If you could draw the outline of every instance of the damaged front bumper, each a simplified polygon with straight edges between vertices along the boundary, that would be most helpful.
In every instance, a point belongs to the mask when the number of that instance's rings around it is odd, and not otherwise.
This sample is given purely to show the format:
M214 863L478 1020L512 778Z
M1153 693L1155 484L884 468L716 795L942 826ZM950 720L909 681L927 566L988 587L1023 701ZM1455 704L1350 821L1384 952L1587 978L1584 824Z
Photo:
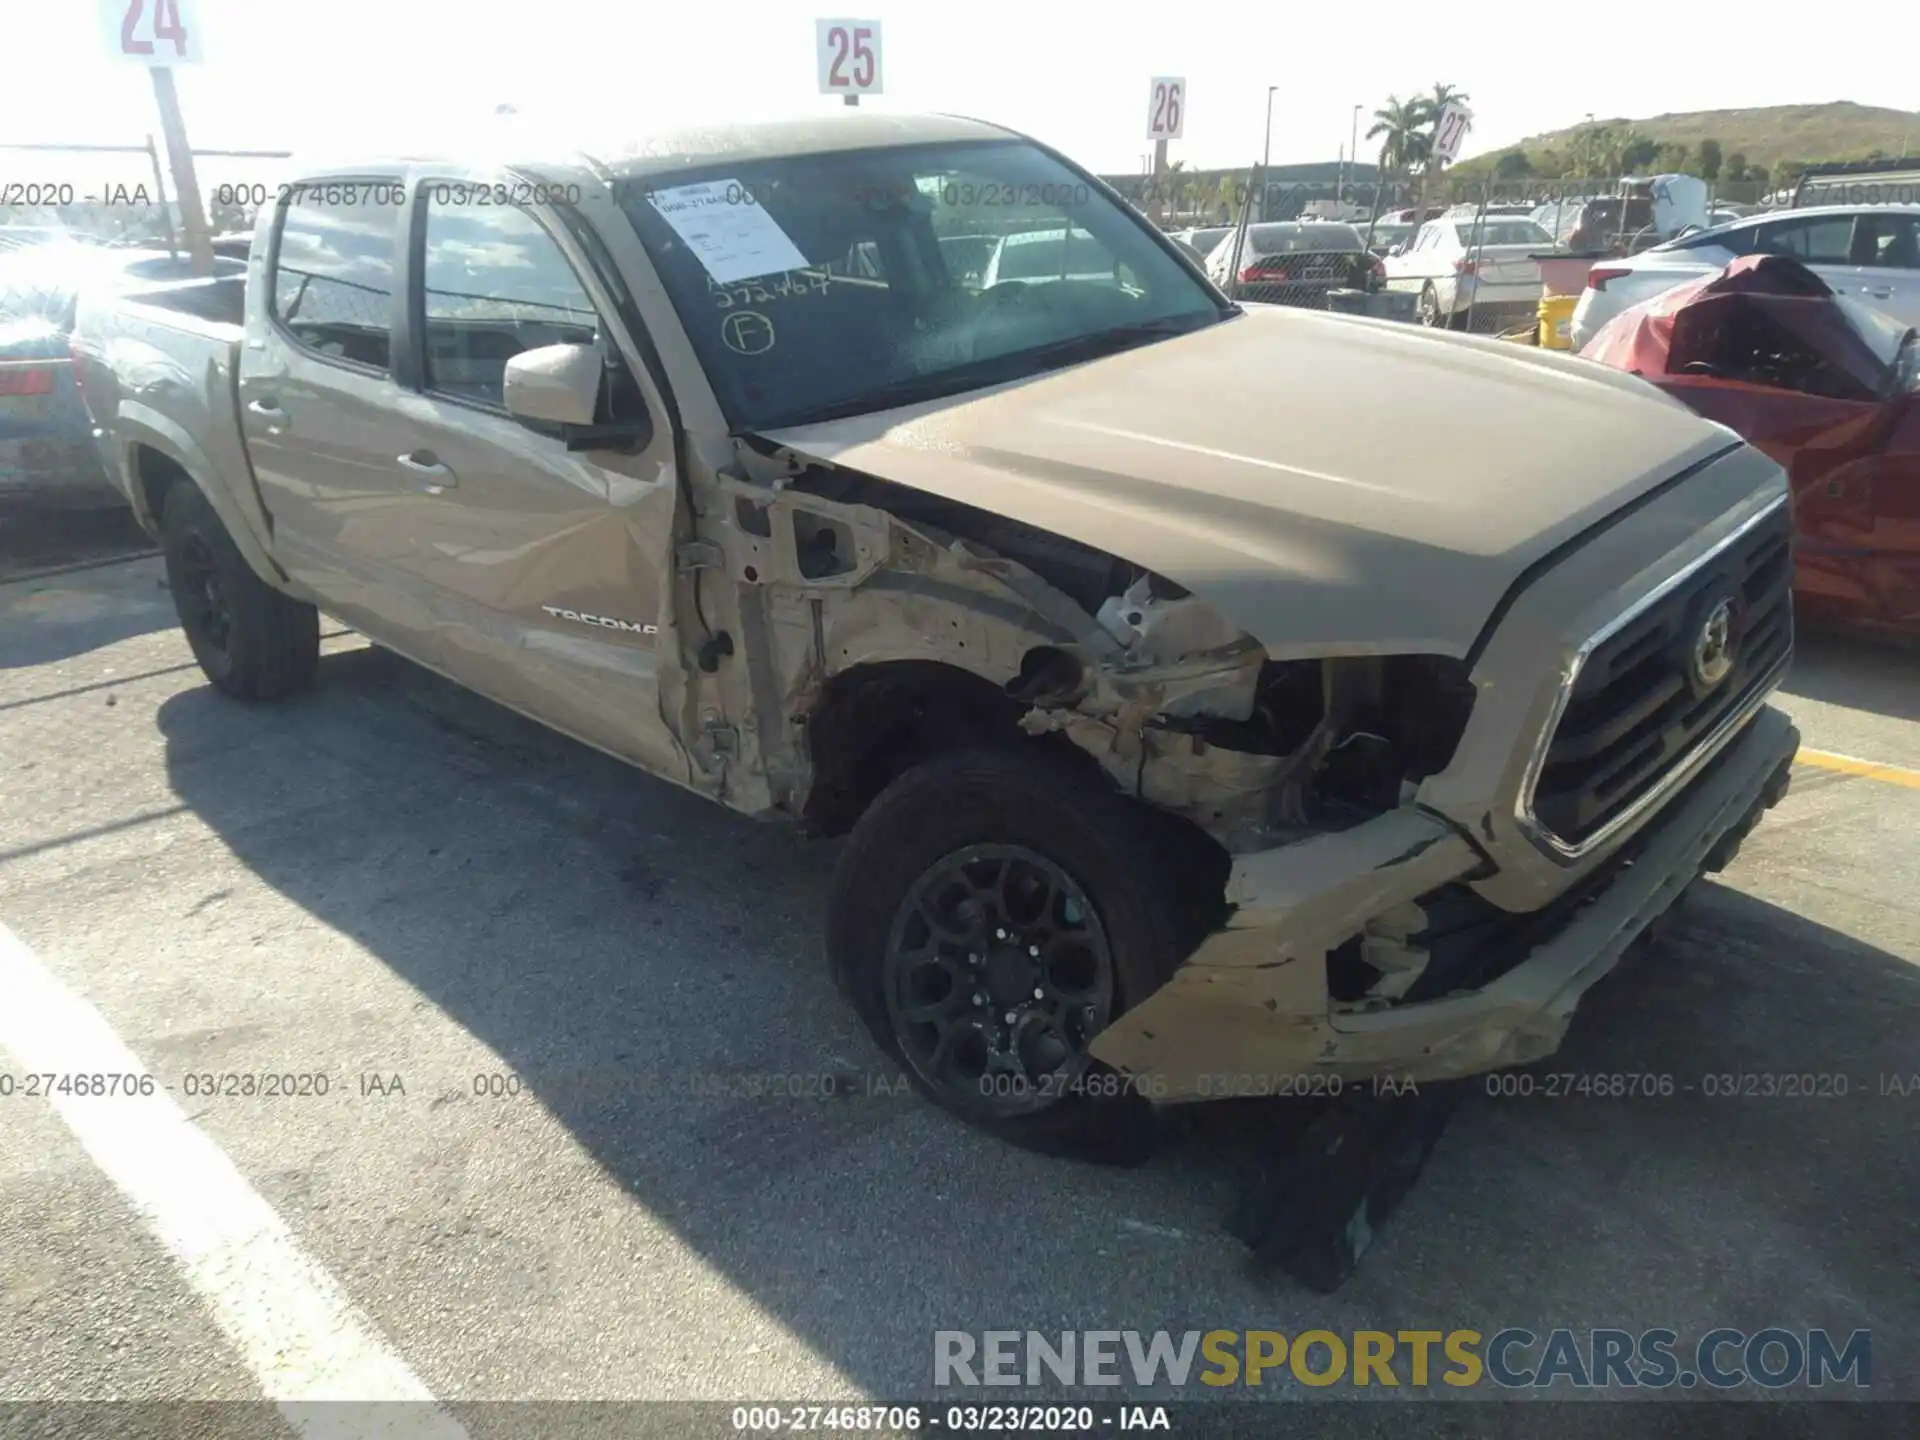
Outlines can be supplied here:
M1783 713L1764 707L1638 838L1629 863L1617 864L1554 932L1503 973L1481 986L1425 1000L1338 1005L1329 999L1327 955L1355 934L1373 932L1368 959L1388 973L1395 963L1394 927L1408 935L1420 925L1419 899L1484 867L1482 854L1451 826L1427 811L1406 807L1345 831L1237 859L1227 893L1236 908L1228 927L1209 937L1164 985L1095 1038L1091 1053L1122 1072L1151 1079L1155 1097L1174 1102L1246 1094L1303 1093L1311 1076L1436 1081L1534 1061L1558 1049L1578 1001L1702 872L1724 867L1751 826L1784 794L1799 734Z

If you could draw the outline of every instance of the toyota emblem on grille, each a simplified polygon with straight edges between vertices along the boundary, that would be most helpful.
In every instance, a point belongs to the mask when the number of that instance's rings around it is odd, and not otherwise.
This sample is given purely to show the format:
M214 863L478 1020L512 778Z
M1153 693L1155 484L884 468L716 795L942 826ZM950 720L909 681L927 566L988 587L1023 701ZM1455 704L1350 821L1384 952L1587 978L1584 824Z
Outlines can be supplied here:
M1693 644L1691 661L1695 682L1704 689L1710 689L1721 683L1734 667L1733 626L1733 603L1730 598L1722 600L1709 611Z

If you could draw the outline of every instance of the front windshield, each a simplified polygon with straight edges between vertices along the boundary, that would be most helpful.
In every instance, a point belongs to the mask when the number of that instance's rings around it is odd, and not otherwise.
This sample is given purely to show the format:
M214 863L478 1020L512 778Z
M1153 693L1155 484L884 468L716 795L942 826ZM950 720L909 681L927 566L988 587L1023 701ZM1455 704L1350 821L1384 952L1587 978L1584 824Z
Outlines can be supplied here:
M626 184L619 195L736 430L761 429L883 409L1092 358L1110 337L1111 348L1214 322L1229 313L1144 224L1066 166L1024 141L988 141L837 152L724 164Z

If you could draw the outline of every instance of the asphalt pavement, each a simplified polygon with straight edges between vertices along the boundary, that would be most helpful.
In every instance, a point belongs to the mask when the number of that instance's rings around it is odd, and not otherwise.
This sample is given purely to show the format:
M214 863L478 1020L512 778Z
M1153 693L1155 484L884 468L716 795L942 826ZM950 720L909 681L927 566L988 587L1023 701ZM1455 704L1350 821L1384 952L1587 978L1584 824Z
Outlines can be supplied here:
M570 743L330 626L317 689L279 707L237 705L207 687L177 632L157 559L135 559L0 583L0 921L61 996L49 1026L86 1014L162 1082L199 1144L191 1173L255 1219L255 1250L352 1306L355 1355L450 1406L478 1436L484 1400L929 1398L935 1330L1617 1327L1870 1329L1876 1398L1920 1399L1920 1254L1916 1230L1920 1051L1920 787L1920 669L1909 651L1811 639L1783 698L1812 750L1896 767L1876 777L1817 756L1724 876L1698 887L1673 928L1592 994L1552 1071L1673 1076L1671 1096L1472 1096L1411 1197L1345 1289L1324 1298L1252 1269L1220 1223L1271 1132L1258 1107L1211 1113L1144 1167L1123 1170L1038 1158L972 1133L905 1093L830 984L818 941L831 849L741 818ZM245 1400L266 1394L271 1371L214 1320L235 1290L152 1215L166 1208L114 1168L144 1137L74 1129L43 1098L0 1097L0 1400ZM1844 1075L1845 1095L1709 1094L1709 1076ZM225 1075L275 1076L280 1093L220 1093ZM211 1411L205 1434L241 1420Z

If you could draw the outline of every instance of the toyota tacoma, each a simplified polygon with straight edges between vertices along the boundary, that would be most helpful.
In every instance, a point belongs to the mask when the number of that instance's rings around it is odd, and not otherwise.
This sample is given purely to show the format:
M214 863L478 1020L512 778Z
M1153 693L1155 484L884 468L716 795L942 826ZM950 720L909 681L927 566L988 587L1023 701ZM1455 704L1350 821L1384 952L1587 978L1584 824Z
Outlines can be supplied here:
M1361 319L1231 303L1183 252L1092 174L1034 140L978 121L862 114L675 133L508 162L453 157L304 168L262 210L245 277L83 301L72 348L108 470L160 544L185 635L211 683L244 701L281 699L316 679L320 611L461 685L728 807L841 838L825 944L832 974L880 1043L941 1106L1014 1141L1052 1149L1182 1102L1383 1077L1419 1083L1535 1061L1558 1047L1578 1000L1701 873L1721 867L1786 786L1796 731L1767 701L1793 650L1787 481L1775 463L1633 377L1558 355ZM960 245L1023 237L1020 276L991 282L953 267Z

